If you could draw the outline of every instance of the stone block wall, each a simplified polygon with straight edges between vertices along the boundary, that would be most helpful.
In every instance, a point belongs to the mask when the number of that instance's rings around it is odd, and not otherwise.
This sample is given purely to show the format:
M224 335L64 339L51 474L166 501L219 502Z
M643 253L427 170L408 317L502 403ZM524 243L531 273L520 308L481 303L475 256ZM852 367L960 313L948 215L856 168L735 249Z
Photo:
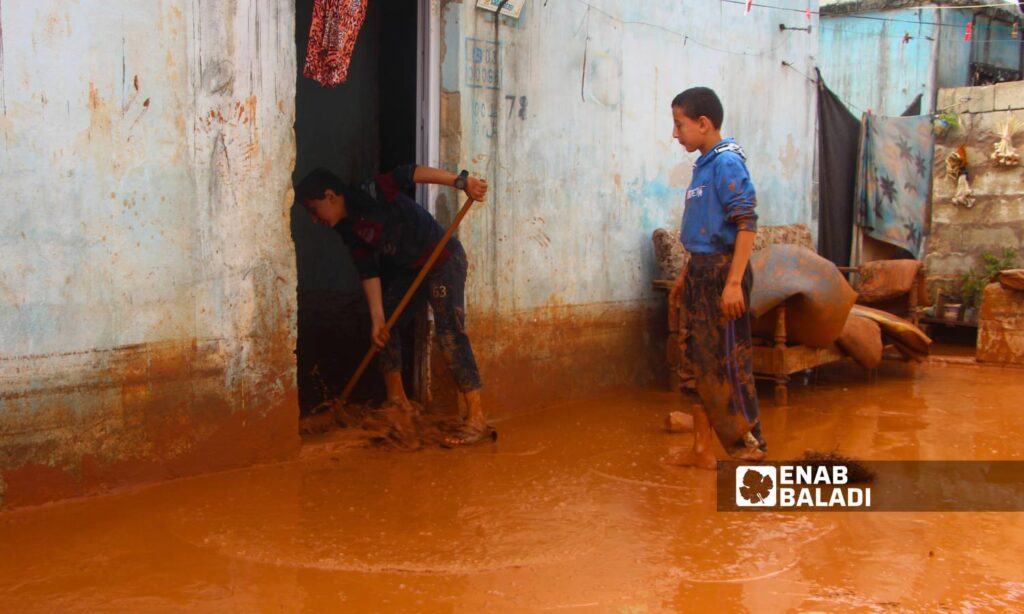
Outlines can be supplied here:
M955 284L960 275L971 269L982 272L982 256L986 251L1000 256L1005 248L1011 247L1021 253L1024 245L1024 166L1008 167L998 165L989 158L999 137L999 128L1010 112L1021 127L1017 131L1012 144L1024 153L1024 82L1018 81L989 86L942 89L939 93L937 109L953 109L960 115L960 126L936 140L930 233L925 250L926 285L932 298L940 287ZM956 183L946 178L945 159L962 144L966 145L969 179L977 202L969 209L951 203L956 191Z

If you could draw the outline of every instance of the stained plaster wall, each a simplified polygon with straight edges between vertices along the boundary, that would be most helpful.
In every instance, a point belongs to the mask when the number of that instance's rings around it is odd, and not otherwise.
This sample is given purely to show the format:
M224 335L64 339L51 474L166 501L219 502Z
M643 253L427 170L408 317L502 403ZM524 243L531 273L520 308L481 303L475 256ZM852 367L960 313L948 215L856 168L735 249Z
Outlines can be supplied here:
M960 117L960 128L952 130L936 141L931 226L924 257L927 285L933 296L936 288L958 283L959 276L971 270L981 273L983 269L982 255L987 252L1000 256L1005 248L1015 248L1019 255L1024 254L1024 166L1006 167L998 165L990 159L1001 126L1010 112L1020 126L1024 126L1024 82L1018 81L989 86L946 89L939 91L939 106L958 110ZM970 183L977 203L970 209L952 204L957 185L945 177L945 158L962 144L966 146ZM1024 129L1019 128L1012 142L1019 153L1024 149Z
M656 272L650 234L658 227L678 227L695 157L672 140L671 99L689 86L706 85L718 90L726 110L723 132L743 144L758 192L761 224L812 223L815 126L815 89L808 80L817 50L817 33L779 30L780 23L801 27L808 25L803 14L759 8L744 18L742 6L698 0L662 0L639 3L571 0L562 2L527 2L519 20L503 18L496 36L493 14L477 9L475 1L442 3L442 160L449 168L468 167L491 181L490 201L470 214L460 231L471 261L468 301L469 324L483 367L485 389L493 403L517 408L523 402L591 391L598 387L649 382L663 362L659 354L663 296L650 288ZM451 216L456 204L455 194L444 192L436 206L442 218Z
M878 115L899 116L918 94L923 94L922 113L931 112L934 102L935 62L938 52L937 38L945 29L930 24L940 19L936 11L899 10L838 16L823 16L821 20L820 69L826 84L858 115L869 110ZM964 63L960 82L949 85L966 85L967 69ZM953 54L955 41L944 41ZM949 67L951 61L939 65ZM953 74L943 75L950 79Z
M850 2L821 18L820 69L829 87L851 106L851 111L858 114L870 109L873 113L892 116L901 114L917 94L923 94L922 113L935 111L935 97L940 88L966 87L970 84L970 61L983 61L1003 67L1018 68L1021 44L1011 40L1007 23L1015 14L1012 9L1000 10L995 25L990 22L994 17L971 7L936 9L937 3L925 8L901 8L893 10L855 10L856 2ZM964 35L968 24L976 20L978 24L971 41L966 41ZM864 7L882 3L862 3Z
M0 506L17 506L88 493L128 483L286 457L297 449L294 365L295 262L288 228L295 92L294 9L291 2L256 0L248 3L187 1L82 3L65 0L2 3L0 69L0 301Z

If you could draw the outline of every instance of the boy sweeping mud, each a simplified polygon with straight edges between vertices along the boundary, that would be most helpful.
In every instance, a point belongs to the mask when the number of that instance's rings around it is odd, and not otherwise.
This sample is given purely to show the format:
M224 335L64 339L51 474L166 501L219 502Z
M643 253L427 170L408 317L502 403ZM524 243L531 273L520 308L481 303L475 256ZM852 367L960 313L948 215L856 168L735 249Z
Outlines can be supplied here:
M383 373L389 401L410 415L415 412L404 391L401 372L401 345L398 333L403 318L413 313L411 309L403 311L391 333L386 330L385 323L444 234L444 230L427 210L402 192L417 183L427 183L457 187L477 202L486 198L487 182L470 176L466 171L459 175L431 167L409 165L381 175L359 187L346 185L330 171L317 168L296 186L296 197L316 222L334 228L346 243L362 281L372 320L371 340L382 350L378 355L378 365ZM460 242L454 237L448 242L412 300L428 300L433 310L439 343L467 409L468 417L462 429L441 441L447 448L492 440L495 431L487 425L480 397L481 380L470 342L465 330L464 293L468 265L466 255Z
M723 139L720 130L724 114L720 100L711 89L700 87L681 92L672 102L673 136L689 152L700 151L686 199L680 238L691 258L674 283L669 296L670 304L684 311L688 328L681 337L682 355L694 376L700 403L694 405L694 449L666 459L669 464L715 469L717 464L711 441L712 427L730 457L753 461L764 459L767 447L761 433L752 365L752 348L748 307L752 278L749 262L756 232L756 194L746 166L743 150L731 139Z

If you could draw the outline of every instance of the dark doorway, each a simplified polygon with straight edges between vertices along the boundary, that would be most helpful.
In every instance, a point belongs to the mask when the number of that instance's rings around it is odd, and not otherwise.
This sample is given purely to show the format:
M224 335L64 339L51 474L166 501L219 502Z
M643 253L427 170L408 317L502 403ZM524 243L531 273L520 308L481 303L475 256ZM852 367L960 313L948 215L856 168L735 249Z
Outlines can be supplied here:
M296 0L297 87L296 92L296 161L294 177L297 181L317 167L329 168L347 182L357 184L397 165L416 161L417 112L418 0L369 1L365 20L353 53L346 83L330 89L302 76L314 1ZM303 416L322 407L342 391L369 346L370 317L359 278L338 233L313 223L297 203L291 209L291 229L295 245L298 276L298 311L297 374L300 406ZM383 378L371 367L353 392L352 401L370 402L384 398ZM410 344L405 353L409 362L414 353ZM402 339L415 340L411 332Z

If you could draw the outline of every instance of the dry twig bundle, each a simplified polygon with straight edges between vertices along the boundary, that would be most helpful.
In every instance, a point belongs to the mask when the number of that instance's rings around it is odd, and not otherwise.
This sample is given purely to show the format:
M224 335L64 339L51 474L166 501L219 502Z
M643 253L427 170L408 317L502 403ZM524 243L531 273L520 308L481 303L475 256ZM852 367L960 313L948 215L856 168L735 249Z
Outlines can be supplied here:
M1020 165L1020 156L1013 146L1012 141L1013 134L1018 127L1018 123L1008 110L1006 120L1003 124L1000 130L1001 135L999 140L994 145L994 150L990 157L995 162L1000 165L1011 167Z

